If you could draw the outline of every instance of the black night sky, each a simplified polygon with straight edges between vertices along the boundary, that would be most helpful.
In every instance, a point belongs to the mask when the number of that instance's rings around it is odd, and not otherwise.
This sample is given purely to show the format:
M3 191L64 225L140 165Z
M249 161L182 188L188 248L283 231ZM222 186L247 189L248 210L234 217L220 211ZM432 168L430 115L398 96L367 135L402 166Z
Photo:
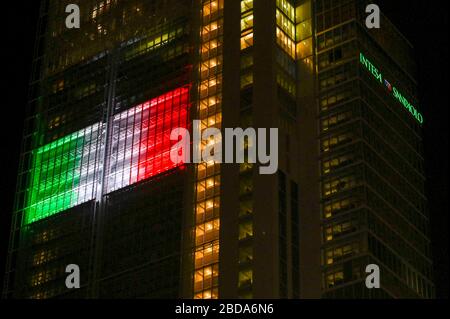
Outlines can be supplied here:
M406 0L374 1L414 46L419 69L419 96L425 120L424 128L427 187L427 194L431 219L431 234L435 272L435 281L438 298L448 298L448 145L448 104L446 94L448 90L448 12L445 8L446 1ZM1 150L0 163L4 173L1 177L0 218L0 282L3 282L3 278L14 197L20 147L25 109L27 101L28 88L39 7L39 0L2 2L1 19L2 40L1 61L3 96L1 104L2 114L2 139L4 144Z

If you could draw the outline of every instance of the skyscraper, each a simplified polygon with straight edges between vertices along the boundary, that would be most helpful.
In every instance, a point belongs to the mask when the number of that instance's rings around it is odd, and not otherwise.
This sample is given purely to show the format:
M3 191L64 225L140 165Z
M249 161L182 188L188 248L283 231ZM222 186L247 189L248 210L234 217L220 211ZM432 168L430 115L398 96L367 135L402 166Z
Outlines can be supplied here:
M421 127L425 120L420 112L416 95L415 66L412 56L412 47L386 18L382 18L380 29L366 29L365 24L366 14L364 9L367 2L341 4L325 1L317 1L315 11L316 22L315 39L316 43L318 118L321 202L323 287L322 294L326 297L432 297L434 293L430 279L432 275L428 234L428 220L424 187ZM367 290L361 281L365 276L364 267L372 263L379 265L381 270L381 289Z
M365 2L352 0L246 0L236 1L214 0L89 0L69 1L42 0L22 151L5 284L4 298L346 298L433 297L422 153L421 126L424 120L417 99L410 45L384 16L381 29L365 28ZM191 130L197 118L202 131L208 128L278 128L278 173L261 176L256 163L223 164L211 162L174 164L170 159L172 129L179 127ZM67 29L65 8L70 2L80 5L81 22L80 29ZM366 265L377 264L381 272L381 289L365 287ZM81 288L69 290L65 284L68 264L79 265ZM212 139L202 142L201 149L221 141Z

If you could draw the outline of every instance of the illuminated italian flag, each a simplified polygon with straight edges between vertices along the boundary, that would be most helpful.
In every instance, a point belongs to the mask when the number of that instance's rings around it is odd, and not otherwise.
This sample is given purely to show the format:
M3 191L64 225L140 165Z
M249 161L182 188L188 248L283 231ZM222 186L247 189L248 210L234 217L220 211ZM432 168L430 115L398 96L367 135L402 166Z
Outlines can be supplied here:
M39 148L33 152L33 160L31 172L31 184L27 196L27 205L25 211L25 224L31 223L87 201L93 198L93 188L95 177L95 163L99 156L98 151L99 131L100 125L96 124Z
M170 134L173 128L179 127L187 128L189 101L189 87L187 86L172 91L117 114L113 116L112 129L106 174L106 185L105 189L107 193L149 178L180 166L182 163L175 164L170 159L170 149L177 141L170 141ZM93 125L43 146L32 152L33 157L30 176L30 186L27 191L24 223L29 224L50 216L93 199L101 188L101 172L103 166L105 126L102 122Z

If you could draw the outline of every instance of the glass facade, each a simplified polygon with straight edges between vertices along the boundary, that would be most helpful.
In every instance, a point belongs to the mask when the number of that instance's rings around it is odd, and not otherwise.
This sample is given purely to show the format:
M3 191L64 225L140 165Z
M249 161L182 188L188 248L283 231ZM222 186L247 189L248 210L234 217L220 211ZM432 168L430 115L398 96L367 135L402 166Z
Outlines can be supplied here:
M27 115L25 125L4 295L8 298L171 298L215 299L224 296L236 298L303 298L311 286L315 297L336 298L431 298L435 295L432 281L422 153L421 125L426 119L421 116L410 50L392 25L384 20L389 34L370 32L363 25L365 0L239 0L225 8L225 0L80 0L83 28L75 31L64 28L65 8L70 1L44 0L41 9ZM279 127L279 171L265 179L258 174L258 166L245 160L231 170L217 162L172 163L170 134L175 127L203 133L212 128L222 129L228 120L244 129L258 126ZM382 270L382 290L365 288L365 265L376 263ZM83 272L80 290L65 289L65 265L76 263ZM192 146L192 153L208 152L222 142L218 136L211 136ZM226 33L224 20L234 21L234 32ZM255 141L244 139L245 150ZM232 184L225 174L234 172ZM233 72L235 81L226 80Z
M415 90L407 69L403 68L400 62L381 49L379 40L364 28L363 2L347 1L328 1L318 0L315 5L318 81L319 92L318 97L320 140L322 234L323 296L331 298L362 298L413 297L432 298L431 265L427 235L428 223L425 207L423 168L423 160L421 154L420 113L401 98L393 94L393 83L402 83L412 97ZM379 264L382 274L381 281L382 289L366 290L364 282L366 276L365 266L370 263Z
M112 134L113 141L111 149L107 181L107 193L157 175L182 164L174 164L170 159L170 151L175 142L170 140L170 133L173 128L187 128L187 122L189 99L189 87L173 91L115 115L112 122L114 127ZM33 152L33 160L31 176L31 185L25 210L25 225L88 201L94 199L97 185L100 181L101 162L96 161L104 151L100 137L104 135L104 124L99 123L43 146Z
M95 165L95 160L99 155L99 124L92 126L43 146L33 152L33 159L30 177L31 184L27 196L24 224L29 224L95 198L94 189L98 176Z
M83 29L71 30L64 28L66 1L42 1L30 93L21 158L18 187L7 267L5 296L20 298L155 297L176 297L181 278L172 274L179 271L181 263L181 241L186 173L185 163L173 163L170 158L171 147L177 142L170 139L172 128L192 129L189 125L193 91L192 50L189 40L192 33L192 24L188 17L192 7L187 2L167 1L160 3L145 1L79 1ZM80 289L68 291L65 287L65 265L78 264L83 275ZM136 269L134 279L147 284L138 287L122 272ZM155 273L166 273L163 279ZM157 261L166 258L164 264Z

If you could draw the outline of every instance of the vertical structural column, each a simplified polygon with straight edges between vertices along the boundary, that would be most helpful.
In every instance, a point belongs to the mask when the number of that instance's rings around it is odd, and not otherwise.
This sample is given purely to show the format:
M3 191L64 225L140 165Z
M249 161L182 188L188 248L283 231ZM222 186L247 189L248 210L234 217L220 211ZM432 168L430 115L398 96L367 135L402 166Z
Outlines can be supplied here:
M254 171L254 219L254 269L253 298L273 298L278 296L278 219L277 174L267 175L260 175L257 164ZM276 25L276 1L254 1L254 70L253 119L255 128L264 128L268 130L272 127L278 127L279 119L277 103L277 94L275 61Z
M193 298L198 299L213 299L218 298L219 272L219 259L220 201L220 163L210 162L198 163L195 170L195 185L194 212L195 220L193 246L194 261L193 286ZM198 81L198 95L197 112L200 122L200 127L193 127L201 132L209 128L221 128L222 116L222 90L223 14L224 0L202 0L200 13L200 44L198 70L199 74ZM194 153L197 147L200 151L222 141L212 137L199 145L194 145Z
M100 185L98 185L96 197L97 201L94 214L91 241L90 271L91 277L89 291L89 298L97 298L99 287L98 283L99 271L101 264L99 261L103 243L103 237L102 233L103 227L102 218L105 211L106 202L103 197L107 192L107 182L108 170L110 158L110 154L113 117L113 111L115 103L115 92L117 71L119 54L118 50L113 49L109 55L108 66L108 84L105 92L106 98L106 103L104 113L105 130L103 132L103 139L101 140L103 152L100 156L102 161L102 168L100 178Z
M220 286L220 298L235 298L238 294L237 288L238 268L238 229L237 225L238 221L239 201L239 164L223 164L221 169L222 173L221 180L221 209L225 213L221 214L220 245L220 261L221 271L219 280ZM224 14L226 18L224 21L224 46L226 49L224 52L224 65L223 76L224 80L223 93L223 128L230 128L239 127L240 99L240 15L241 1L228 1L227 5L224 9ZM224 136L224 129L222 129L222 136Z
M321 294L320 250L321 240L321 229L319 177L319 150L317 137L318 131L317 122L317 107L315 95L316 89L316 76L313 57L314 27L312 11L313 0L302 1L297 8L297 52L299 58L298 67L299 82L298 87L298 96L300 104L299 113L301 124L299 128L299 176L300 243L300 298L320 298Z

